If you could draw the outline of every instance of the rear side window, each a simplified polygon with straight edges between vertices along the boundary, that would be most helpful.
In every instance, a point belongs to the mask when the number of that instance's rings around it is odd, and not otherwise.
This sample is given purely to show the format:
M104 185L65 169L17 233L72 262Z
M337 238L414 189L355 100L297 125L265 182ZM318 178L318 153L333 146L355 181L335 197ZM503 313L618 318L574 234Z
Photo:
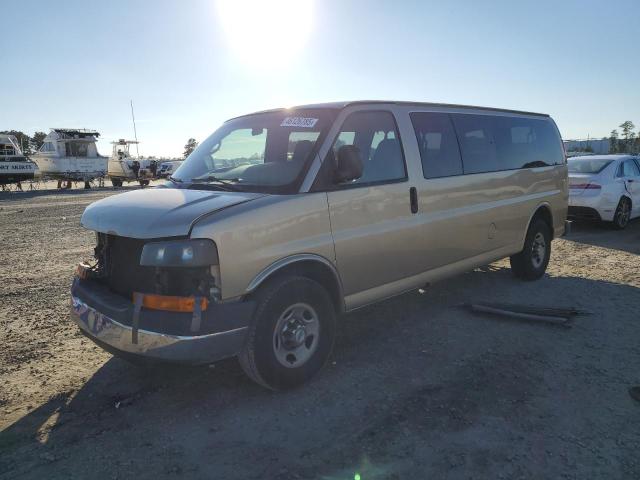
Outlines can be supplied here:
M564 153L556 130L553 124L545 119L535 119L520 117L453 114L453 119L460 142L465 173L473 173L541 167L562 164L564 160Z
M562 164L564 160L564 156L559 138L554 125L549 121L542 119L535 119L520 117L514 117L496 116L493 120L499 164L505 169L534 168Z
M502 169L498 162L498 158L495 139L493 133L493 117L481 115L453 114L452 117L457 134L463 159L464 173L469 174L496 171Z
M632 160L626 160L620 164L619 168L618 177L636 177L640 176L640 171L636 163Z
M416 136L420 153L424 178L439 178L463 174L462 162L455 132L449 115L444 113L422 112L420 113L411 113L410 116Z

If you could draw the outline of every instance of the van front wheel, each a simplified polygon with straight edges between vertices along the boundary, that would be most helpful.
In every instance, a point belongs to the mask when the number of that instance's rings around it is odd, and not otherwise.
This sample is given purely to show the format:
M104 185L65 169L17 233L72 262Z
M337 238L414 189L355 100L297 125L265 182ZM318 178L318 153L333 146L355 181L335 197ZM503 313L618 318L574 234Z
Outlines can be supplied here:
M543 276L546 270L549 261L551 250L551 231L547 223L539 217L532 222L527 233L523 250L519 253L510 257L510 263L512 271L516 276L525 280L536 280Z
M257 305L255 315L249 330L246 343L239 355L240 364L247 375L256 382L272 390L282 390L294 387L310 379L324 366L332 350L335 334L336 314L330 295L319 283L305 277L291 275L275 279L257 293Z

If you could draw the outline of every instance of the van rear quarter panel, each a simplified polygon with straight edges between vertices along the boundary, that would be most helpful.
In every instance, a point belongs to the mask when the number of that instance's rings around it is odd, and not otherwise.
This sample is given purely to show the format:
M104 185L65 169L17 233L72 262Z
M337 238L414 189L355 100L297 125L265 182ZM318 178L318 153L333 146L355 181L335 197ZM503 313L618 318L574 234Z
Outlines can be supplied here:
M328 210L328 206L326 193L320 192L291 195L271 195L215 213L198 221L192 229L191 238L210 238L216 243L219 255L222 299L226 300L244 295L248 286L257 275L277 260L297 254L312 254L319 255L335 265L335 255Z
M424 180L418 180L420 209L419 216L424 232L426 262L430 269L509 246L514 253L521 250L529 221L536 209L543 204L551 207L555 225L563 222L567 207L563 208L563 166L504 171Z

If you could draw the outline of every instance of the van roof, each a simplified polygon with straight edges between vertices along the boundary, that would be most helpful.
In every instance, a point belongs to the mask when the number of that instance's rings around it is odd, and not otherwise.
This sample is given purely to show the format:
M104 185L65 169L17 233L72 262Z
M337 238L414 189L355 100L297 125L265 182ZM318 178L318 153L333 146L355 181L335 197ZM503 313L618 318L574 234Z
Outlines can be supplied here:
M438 107L462 109L484 110L494 112L509 113L540 116L543 117L549 117L548 114L516 110L478 106L440 103L403 101L385 100L356 100L352 101L348 101L330 102L313 104L299 105L286 108L277 108L254 112L250 114L242 115L233 118L238 118L249 115L260 113L280 112L289 109L330 109L339 110L352 105L385 104L401 105L423 107Z

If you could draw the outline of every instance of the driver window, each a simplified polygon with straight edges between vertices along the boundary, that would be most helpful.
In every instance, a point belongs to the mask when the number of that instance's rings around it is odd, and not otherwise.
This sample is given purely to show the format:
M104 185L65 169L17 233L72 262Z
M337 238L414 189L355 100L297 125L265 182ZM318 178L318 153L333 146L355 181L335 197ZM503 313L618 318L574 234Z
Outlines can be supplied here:
M333 146L334 159L340 147L344 145L354 145L359 148L364 166L362 176L347 185L392 182L406 179L406 173L403 155L393 116L388 112L365 111L352 114L345 121Z

